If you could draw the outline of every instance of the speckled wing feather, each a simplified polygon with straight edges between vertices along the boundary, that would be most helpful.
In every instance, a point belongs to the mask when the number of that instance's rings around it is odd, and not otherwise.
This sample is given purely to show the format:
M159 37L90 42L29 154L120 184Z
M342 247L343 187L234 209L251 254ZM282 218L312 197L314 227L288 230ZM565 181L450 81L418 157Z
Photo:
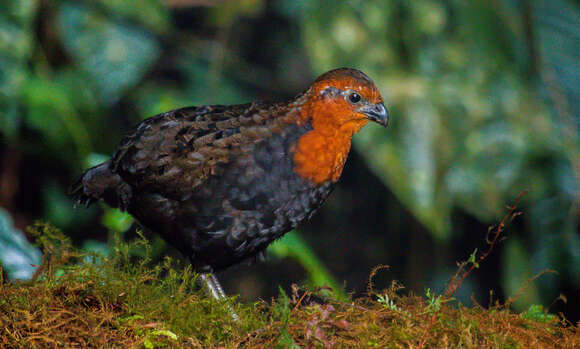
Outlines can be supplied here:
M166 197L178 200L182 200L196 188L203 184L210 175L218 175L223 167L241 154L246 153L257 142L276 132L276 124L284 121L277 117L279 106L274 104L253 103L230 106L220 105L184 108L157 115L142 122L122 140L111 160L111 170L121 176L124 180L138 190L146 190L159 193Z

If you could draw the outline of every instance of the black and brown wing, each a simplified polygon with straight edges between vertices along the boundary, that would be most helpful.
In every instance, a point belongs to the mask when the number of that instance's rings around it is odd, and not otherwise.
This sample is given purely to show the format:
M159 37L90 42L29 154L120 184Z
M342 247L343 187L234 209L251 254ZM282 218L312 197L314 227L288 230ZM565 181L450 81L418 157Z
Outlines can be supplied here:
M138 190L152 191L174 199L181 200L193 190L203 184L210 175L217 175L221 168L252 146L258 138L265 135L260 130L270 117L261 110L268 110L264 104L249 104L229 106L211 106L183 108L158 115L143 121L121 141L111 160L111 170L121 176L125 181Z
M135 192L143 190L157 192L163 196L178 197L184 194L175 188L187 188L192 189L200 185L209 173L215 172L218 163L227 163L239 150L237 135L241 128L255 122L248 117L257 107L253 104L246 105L189 107L171 111L154 116L141 122L122 139L111 159L86 171L71 187L70 193L77 203L88 205L102 198L107 204L126 210Z

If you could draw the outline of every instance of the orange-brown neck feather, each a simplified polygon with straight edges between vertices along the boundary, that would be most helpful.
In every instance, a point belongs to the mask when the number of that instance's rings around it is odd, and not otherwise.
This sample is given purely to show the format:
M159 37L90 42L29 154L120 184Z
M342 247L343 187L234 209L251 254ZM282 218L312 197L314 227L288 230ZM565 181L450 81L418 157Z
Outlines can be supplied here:
M294 172L318 185L329 181L335 182L339 179L350 149L352 135L357 132L367 123L368 119L356 115L344 99L329 101L316 98L305 106L302 121L310 120L313 129L301 137L296 146L293 159L295 164Z

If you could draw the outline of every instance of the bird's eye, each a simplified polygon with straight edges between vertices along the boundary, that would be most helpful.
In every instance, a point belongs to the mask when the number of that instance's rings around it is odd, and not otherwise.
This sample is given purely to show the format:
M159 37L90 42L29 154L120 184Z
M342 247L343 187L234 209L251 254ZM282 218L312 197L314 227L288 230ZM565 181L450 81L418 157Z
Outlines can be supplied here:
M355 104L361 101L361 97L358 93L354 92L350 93L352 94L349 94L348 98L351 103Z

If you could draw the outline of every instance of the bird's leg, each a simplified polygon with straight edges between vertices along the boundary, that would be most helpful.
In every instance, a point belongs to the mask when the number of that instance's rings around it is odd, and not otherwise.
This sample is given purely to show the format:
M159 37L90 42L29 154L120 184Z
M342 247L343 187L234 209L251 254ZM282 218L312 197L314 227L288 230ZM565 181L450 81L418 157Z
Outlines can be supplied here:
M201 273L198 280L200 280L207 293L216 300L221 301L225 300L226 298L225 292L224 292L222 287L214 273ZM228 307L231 313L233 319L237 322L239 321L239 317L232 307L228 303Z
M226 298L225 293L215 274L211 273L200 273L200 279L208 294L217 300L222 300Z

